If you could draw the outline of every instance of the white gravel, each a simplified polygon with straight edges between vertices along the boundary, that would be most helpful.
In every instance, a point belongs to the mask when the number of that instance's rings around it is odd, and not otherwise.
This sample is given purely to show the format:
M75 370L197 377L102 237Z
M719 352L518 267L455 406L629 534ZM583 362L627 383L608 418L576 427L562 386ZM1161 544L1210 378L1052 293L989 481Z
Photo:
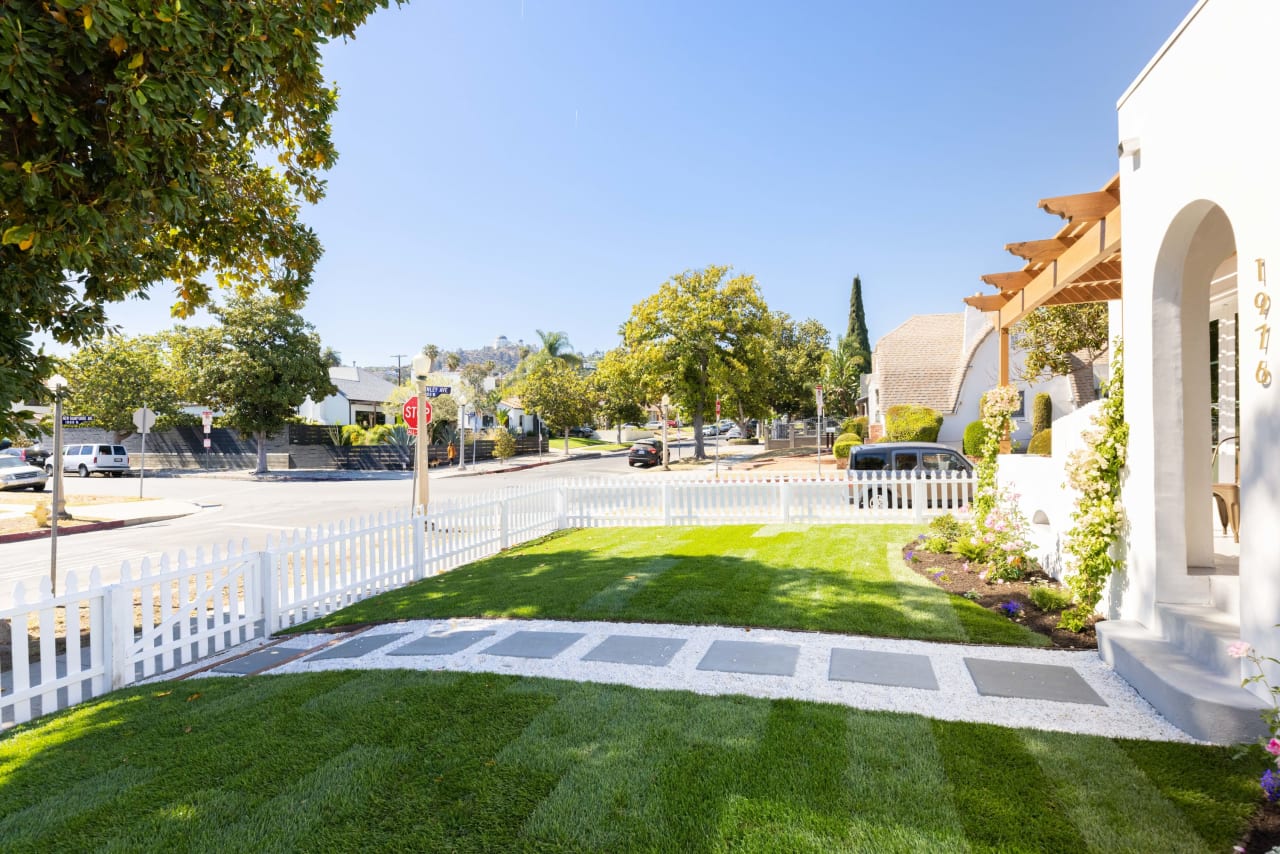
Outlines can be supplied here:
M963 645L804 632L685 625L493 619L454 619L387 624L353 635L311 634L286 639L286 646L327 647L353 636L401 634L406 636L360 658L313 661L303 658L275 667L270 673L294 673L352 669L407 669L493 673L625 685L646 689L685 690L708 695L741 695L826 702L861 709L918 714L927 717L1113 737L1186 742L1196 741L1164 719L1094 652ZM964 663L963 657L1070 666L1107 702L1105 706L979 695ZM831 649L840 648L928 655L931 660L940 690L927 690L827 680ZM713 642L719 640L770 642L800 646L795 676L771 676L696 670L698 664ZM687 642L666 667L582 661L582 657L610 635L687 638ZM484 655L485 649L517 631L582 632L585 636L550 660ZM437 656L393 656L388 653L427 634L481 629L497 632L459 653Z

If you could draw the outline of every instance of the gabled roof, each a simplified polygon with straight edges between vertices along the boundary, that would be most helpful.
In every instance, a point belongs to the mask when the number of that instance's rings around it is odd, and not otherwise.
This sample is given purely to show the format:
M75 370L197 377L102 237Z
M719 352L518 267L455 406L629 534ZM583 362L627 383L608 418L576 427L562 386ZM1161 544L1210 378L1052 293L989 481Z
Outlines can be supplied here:
M352 402L371 403L383 403L395 389L395 385L389 382L377 373L353 366L329 367L330 379L337 388L339 393Z
M963 313L915 315L878 340L873 356L874 373L878 376L880 393L879 406L882 411L893 405L910 404L927 406L944 414L953 413L970 354L964 352L965 319Z

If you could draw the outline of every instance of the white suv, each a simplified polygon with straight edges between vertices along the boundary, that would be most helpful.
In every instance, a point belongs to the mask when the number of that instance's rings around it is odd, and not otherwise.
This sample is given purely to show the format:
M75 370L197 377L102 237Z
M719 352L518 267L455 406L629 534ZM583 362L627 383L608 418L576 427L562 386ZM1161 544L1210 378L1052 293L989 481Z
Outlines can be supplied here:
M65 450L62 461L62 471L67 472L77 472L80 477L89 477L92 473L97 472L115 477L119 477L129 471L129 455L123 445L94 444L69 445Z

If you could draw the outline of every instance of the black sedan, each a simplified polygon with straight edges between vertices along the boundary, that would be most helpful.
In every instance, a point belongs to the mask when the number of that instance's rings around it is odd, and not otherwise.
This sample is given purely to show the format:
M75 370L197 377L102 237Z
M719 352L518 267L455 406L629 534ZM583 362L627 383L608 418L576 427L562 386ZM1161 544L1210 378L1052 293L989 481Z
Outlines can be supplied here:
M662 460L663 445L660 439L644 439L634 443L628 454L628 462L630 466L652 467L661 464Z

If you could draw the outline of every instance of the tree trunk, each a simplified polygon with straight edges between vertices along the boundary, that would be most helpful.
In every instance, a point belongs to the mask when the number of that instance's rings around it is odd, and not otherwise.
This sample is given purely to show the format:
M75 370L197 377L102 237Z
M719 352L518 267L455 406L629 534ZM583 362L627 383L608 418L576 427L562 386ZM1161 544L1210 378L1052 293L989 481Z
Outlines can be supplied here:
M702 434L703 416L701 406L695 409L693 416L693 427L695 443L695 449L694 458L700 460L705 460L706 456L704 444L704 438Z
M267 468L266 433L263 431L255 431L254 436L257 446L257 466L254 472L255 475L266 474Z
M570 454L569 440L569 436L570 428L566 427L564 430L564 446L566 457Z

